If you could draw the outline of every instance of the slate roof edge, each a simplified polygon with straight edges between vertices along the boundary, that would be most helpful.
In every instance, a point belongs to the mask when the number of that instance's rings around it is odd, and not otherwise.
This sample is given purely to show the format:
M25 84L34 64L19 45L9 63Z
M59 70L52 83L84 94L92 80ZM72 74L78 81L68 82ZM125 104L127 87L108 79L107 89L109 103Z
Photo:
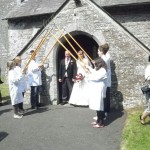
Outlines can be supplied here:
M38 16L49 15L55 14L57 11L56 12L46 13L38 14L25 16L13 17L7 18L3 18L0 20L12 20L24 18L29 18Z
M119 7L122 6L120 7L127 6L132 6L139 5L143 4L141 5L145 4L143 5L150 4L150 2L139 2L137 3L133 3L121 4L117 4L107 5L103 5L101 6L97 4L98 6L103 7ZM96 3L93 1L92 1L92 2Z
M105 5L100 6L100 5L93 1L91 2L93 2L98 6L104 8L118 7L131 6L141 5L142 4L143 5L150 4L150 2L146 2L134 3L123 4L119 4ZM10 18L10 20L22 18L32 17L36 16L34 17L43 15L52 14L56 12L50 12L48 13L36 14L25 16L12 17L2 18L2 20L9 20Z
M89 0L94 4L105 13L116 23L127 33L129 33L127 34L131 37L129 38L133 37L131 38L143 49L147 52L149 51L150 54L150 49L142 42L137 38L130 32L128 32L130 31L126 29L128 28L126 28L120 23L112 16L106 11L92 0Z

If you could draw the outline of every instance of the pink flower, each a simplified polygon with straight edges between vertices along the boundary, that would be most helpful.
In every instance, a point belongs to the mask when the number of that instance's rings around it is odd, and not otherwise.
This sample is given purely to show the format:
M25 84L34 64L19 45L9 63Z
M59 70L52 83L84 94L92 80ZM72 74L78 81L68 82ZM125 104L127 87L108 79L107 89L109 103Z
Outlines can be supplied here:
M76 75L76 81L84 80L82 79L85 77L82 77L84 76L80 73Z

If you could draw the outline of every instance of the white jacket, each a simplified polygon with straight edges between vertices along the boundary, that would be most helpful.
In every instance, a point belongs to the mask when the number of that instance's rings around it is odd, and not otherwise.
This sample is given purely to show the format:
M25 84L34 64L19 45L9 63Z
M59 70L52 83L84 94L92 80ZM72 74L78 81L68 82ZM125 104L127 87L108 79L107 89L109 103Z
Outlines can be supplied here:
M29 86L38 86L42 85L41 76L41 71L38 67L38 64L33 60L32 60L29 65L28 68L28 74Z
M17 73L23 76L21 80L21 86L20 87L22 92L26 92L27 87L25 77L26 76L22 75L22 71L21 67L17 66L13 69L17 72Z
M88 90L90 91L88 91L89 97L89 108L93 110L102 111L104 111L104 98L106 94L106 90L107 76L106 70L104 68L100 68L100 69L96 71L95 69L90 69L91 74L89 76L89 86Z
M20 73L19 75L18 72L13 69L8 72L8 77L9 89L11 101L12 105L13 105L23 102L23 98L22 91L20 87L21 87L21 81L23 77Z

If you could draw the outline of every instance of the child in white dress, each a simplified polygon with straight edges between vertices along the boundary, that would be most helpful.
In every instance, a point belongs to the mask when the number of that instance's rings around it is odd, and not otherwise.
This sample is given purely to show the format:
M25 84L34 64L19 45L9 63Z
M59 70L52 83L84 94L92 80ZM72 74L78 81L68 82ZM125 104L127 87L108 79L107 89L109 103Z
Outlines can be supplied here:
M8 70L9 68L8 77L9 90L11 101L11 105L12 103L14 113L13 117L19 119L23 117L23 115L19 115L19 111L18 113L19 109L18 104L23 101L23 98L22 91L20 90L21 88L20 89L21 85L21 81L23 77L22 74L18 74L18 73L19 72L15 71L14 67L15 69L15 62L13 61L9 61L7 64Z

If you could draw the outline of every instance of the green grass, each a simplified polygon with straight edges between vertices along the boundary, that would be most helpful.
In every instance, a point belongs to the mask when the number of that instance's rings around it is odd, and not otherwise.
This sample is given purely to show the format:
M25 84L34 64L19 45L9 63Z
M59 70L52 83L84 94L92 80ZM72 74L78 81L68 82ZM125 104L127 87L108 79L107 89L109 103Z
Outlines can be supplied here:
M122 138L122 142L121 149L124 150L149 150L150 148L150 118L148 117L146 121L148 123L145 125L143 125L140 123L139 116L142 114L143 108L139 109L140 108L135 108L137 109L132 109L127 111L128 113L128 118L127 116L126 124L124 128Z

